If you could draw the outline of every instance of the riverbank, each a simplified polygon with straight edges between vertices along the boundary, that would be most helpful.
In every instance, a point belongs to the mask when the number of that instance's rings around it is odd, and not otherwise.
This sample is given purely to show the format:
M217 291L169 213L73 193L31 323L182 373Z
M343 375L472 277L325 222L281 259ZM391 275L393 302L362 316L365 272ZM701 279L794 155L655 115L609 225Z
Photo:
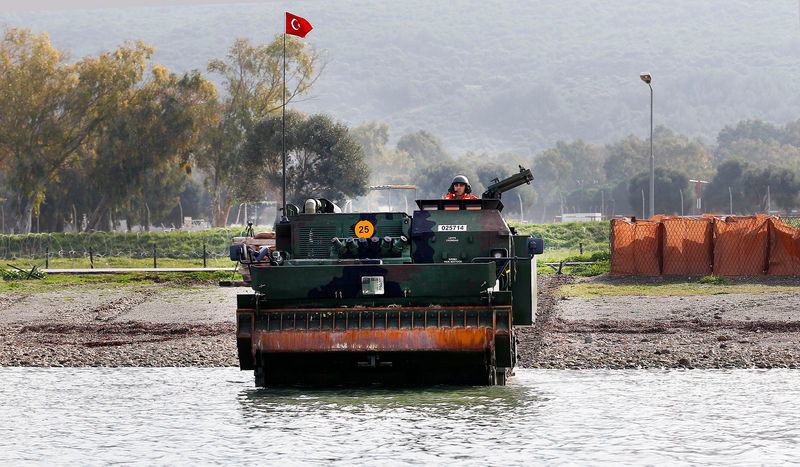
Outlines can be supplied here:
M586 280L564 275L540 277L539 309L535 326L520 329L520 366L531 368L707 368L800 368L800 280L796 277L761 277L731 279L727 284L700 291L691 290L698 279L656 277L652 278L600 276ZM599 296L574 297L563 287L579 281L583 291L599 290ZM648 286L635 291L636 295L614 295L614 288L629 288L631 284ZM686 295L663 295L663 288L685 289ZM742 288L753 292L741 293Z
M55 290L22 291L0 295L0 366L45 366L50 367L73 366L146 366L157 367L190 366L213 367L238 365L234 327L236 294L249 290L244 288L221 288L208 281L180 284L168 283L128 284L99 283L85 284L62 284Z
M527 368L800 368L800 281L796 278L763 278L737 279L733 285L715 286L694 295L696 279L628 278L605 276L582 280L568 275L539 276L539 308L535 326L519 328L520 352L519 366ZM52 288L30 285L0 294L0 366L238 366L234 326L236 293L246 293L250 288L219 288L211 280L132 283L64 283Z

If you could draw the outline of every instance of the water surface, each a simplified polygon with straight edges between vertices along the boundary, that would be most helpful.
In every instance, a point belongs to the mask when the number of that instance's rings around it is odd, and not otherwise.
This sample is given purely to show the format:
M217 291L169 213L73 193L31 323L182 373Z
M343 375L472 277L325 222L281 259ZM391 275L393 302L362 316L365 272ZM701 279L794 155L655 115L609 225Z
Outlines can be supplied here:
M156 368L0 368L0 463L105 465L111 463L156 464L191 463L376 465L381 464L459 464L464 465L554 463L711 463L766 464L797 461L800 449L800 372L791 370L671 371L596 371L520 370L506 387L439 387L419 389L254 389L251 374L237 369Z

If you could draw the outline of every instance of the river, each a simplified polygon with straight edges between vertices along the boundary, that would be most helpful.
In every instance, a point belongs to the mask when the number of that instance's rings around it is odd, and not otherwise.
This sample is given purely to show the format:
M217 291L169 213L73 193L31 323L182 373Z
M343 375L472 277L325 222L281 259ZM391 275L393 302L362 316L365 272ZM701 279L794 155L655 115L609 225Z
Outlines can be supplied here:
M797 462L800 450L800 370L589 371L519 370L506 387L465 387L337 389L254 389L250 373L233 368L4 368L0 369L0 464L196 464L381 465L390 464L529 465L533 463L608 464L675 464L706 463L765 464Z

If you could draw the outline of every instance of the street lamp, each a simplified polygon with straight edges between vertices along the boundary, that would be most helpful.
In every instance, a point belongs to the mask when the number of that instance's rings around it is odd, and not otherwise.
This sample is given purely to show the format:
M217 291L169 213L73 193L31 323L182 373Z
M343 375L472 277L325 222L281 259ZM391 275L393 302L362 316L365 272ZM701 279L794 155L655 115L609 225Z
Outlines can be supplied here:
M649 190L650 194L649 203L650 218L654 216L654 166L653 143L653 90L651 84L651 75L648 73L641 73L640 77L643 82L647 84L650 89L651 98L650 101L650 163L650 183Z

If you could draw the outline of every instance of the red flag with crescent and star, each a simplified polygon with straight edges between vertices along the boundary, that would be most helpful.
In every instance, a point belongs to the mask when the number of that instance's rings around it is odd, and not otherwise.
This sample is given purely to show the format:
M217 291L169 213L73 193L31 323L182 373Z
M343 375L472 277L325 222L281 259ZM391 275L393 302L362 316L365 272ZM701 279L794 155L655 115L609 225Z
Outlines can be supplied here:
M310 23L306 19L292 14L286 11L286 33L298 36L303 38L313 29Z

